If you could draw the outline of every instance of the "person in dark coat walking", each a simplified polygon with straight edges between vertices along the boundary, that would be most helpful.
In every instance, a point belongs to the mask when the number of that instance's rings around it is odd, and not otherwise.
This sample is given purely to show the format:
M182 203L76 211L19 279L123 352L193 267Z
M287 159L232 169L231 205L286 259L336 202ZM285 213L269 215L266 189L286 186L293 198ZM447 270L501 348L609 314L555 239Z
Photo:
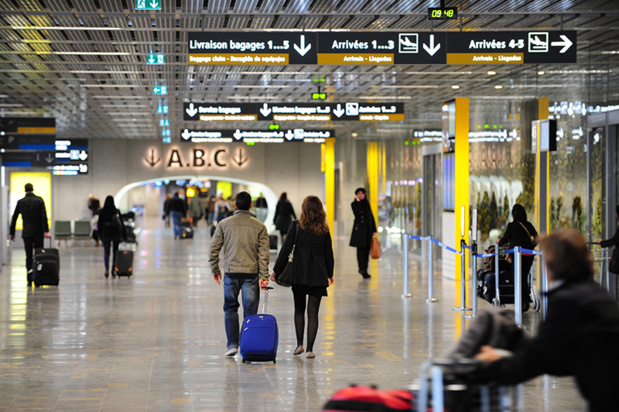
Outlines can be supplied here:
M538 234L535 228L527 219L527 215L523 206L519 204L514 204L512 211L513 221L509 223L504 234L498 243L500 246L508 244L511 249L517 246L528 249L533 249L537 244L536 238ZM522 305L523 311L529 310L528 276L534 260L534 255L523 255L521 257L521 279L523 304ZM512 265L512 274L513 272L513 263Z
M182 233L181 222L181 218L186 217L187 209L185 201L179 197L178 191L176 191L173 196L170 200L166 212L172 217L174 235L174 239L179 239Z
M313 348L318 330L318 314L321 300L323 296L327 296L327 287L333 283L334 261L331 236L326 221L326 215L321 200L315 196L308 196L303 201L300 219L291 225L291 236L287 237L281 249L271 274L271 280L275 281L282 272L288 262L288 258L294 247L293 263L294 267L294 277L292 283L292 289L295 309L294 316L297 345L293 355L301 355L305 350L303 346L305 321L305 312L307 306L307 358L314 358Z
M351 204L354 215L354 223L350 241L350 246L357 248L357 254L358 270L364 279L372 277L368 272L368 264L371 245L371 240L373 236L377 231L375 220L364 188L358 188L355 192L355 199Z
M619 225L613 237L610 238L605 240L599 239L597 241L602 248L606 248L608 247L615 246L616 249L619 248ZM616 208L616 219L619 224L619 205L617 205Z
M97 227L99 228L100 234L104 249L104 264L105 270L104 275L107 279L109 276L109 268L110 248L113 252L112 257L112 265L115 264L118 248L121 241L125 236L125 229L123 220L120 212L115 206L114 198L109 194L105 199L103 208L99 210L99 215ZM116 277L116 273L112 269L112 277Z
M44 200L33 193L33 186L30 182L25 185L25 197L19 200L16 205L12 218L10 226L10 240L14 242L16 229L16 222L21 213L23 222L22 237L26 254L27 282L30 287L33 281L33 275L32 271L33 261L33 253L35 248L43 248L43 244L44 238L50 238L46 209Z
M574 376L580 391L589 403L589 412L605 412L617 409L616 393L619 385L619 308L613 298L593 280L593 267L591 255L588 250L585 238L574 229L562 229L542 239L540 248L546 253L546 262L551 286L548 294L548 309L546 318L540 326L537 335L523 344L509 357L501 357L500 353L485 345L476 357L487 363L478 377L481 382L494 382L504 384L517 384L543 374L562 376Z
M283 191L277 204L273 223L275 224L276 229L280 231L281 239L283 244L284 243L290 226L292 222L292 219L296 219L296 215L292 206L290 202L287 198L287 193Z

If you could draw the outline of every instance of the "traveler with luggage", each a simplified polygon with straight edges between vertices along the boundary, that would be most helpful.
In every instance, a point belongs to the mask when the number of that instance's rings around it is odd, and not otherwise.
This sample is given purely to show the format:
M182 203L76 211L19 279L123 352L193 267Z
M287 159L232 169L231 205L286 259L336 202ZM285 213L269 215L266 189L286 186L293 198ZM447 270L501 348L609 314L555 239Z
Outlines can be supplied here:
M268 233L265 225L253 216L249 210L251 206L251 195L246 192L241 192L237 195L235 204L236 210L232 216L221 221L217 226L210 243L210 255L209 262L214 280L217 284L221 283L223 269L225 326L227 338L227 350L224 356L234 356L238 351L240 330L238 312L239 305L238 297L241 292L244 317L256 314L259 303L259 288L268 286L269 244Z
M512 211L513 221L508 224L505 232L498 243L500 247L508 243L510 248L518 247L529 249L533 249L537 244L537 238L538 234L535 228L527 219L527 215L523 206L519 204L514 204ZM534 259L534 255L527 255L523 254L521 257L521 273L522 305L523 311L529 310L529 292L528 275L531 269ZM511 261L513 269L513 260L511 256L507 259Z
M178 191L175 191L174 196L170 200L166 212L172 217L174 235L174 239L178 239L181 238L182 232L181 223L181 219L185 217L187 212L186 202L179 197Z
M228 202L222 197L224 196L219 195L216 200L214 206L214 223L218 223L222 220L228 216L229 209Z
M114 198L109 194L105 199L103 208L100 211L97 226L99 230L104 249L104 264L105 270L104 274L105 278L109 278L109 267L110 249L112 249L112 264L114 265L116 261L119 245L125 234L125 226L119 210L115 206ZM112 277L116 277L117 274L112 269Z
M296 219L296 215L294 211L293 207L290 201L288 200L286 192L283 192L277 204L273 222L277 230L279 230L281 236L282 244L284 243L289 229L292 222L293 218Z
M170 227L170 222L171 218L169 212L169 204L171 199L171 195L168 193L165 198L163 206L163 214L162 218L164 222L165 227Z
M25 197L19 200L16 205L12 218L10 226L10 240L14 242L16 229L16 222L21 213L23 222L22 237L26 254L27 282L30 287L33 281L33 255L34 249L43 248L43 242L44 238L50 238L49 228L44 200L33 193L33 186L30 182L25 185Z
M318 315L322 297L327 295L327 287L334 282L334 261L331 237L326 220L326 214L320 199L315 196L308 196L303 201L301 214L298 221L293 222L290 233L281 249L270 277L273 282L285 269L290 253L294 250L293 258L294 272L292 283L292 289L294 301L294 317L297 345L293 355L300 355L306 350L306 358L315 358L313 349L318 329L319 319ZM307 347L303 347L306 306L307 308Z
M478 380L482 382L494 382L502 384L517 384L543 374L562 376L574 375L582 395L587 399L590 412L602 412L616 410L616 393L619 383L619 308L608 292L593 280L592 257L588 250L585 238L575 230L562 229L540 240L541 249L545 252L548 276L551 283L548 293L548 309L546 318L540 326L537 335L523 344L510 357L501 357L501 353L489 346L483 346L476 358L488 363L479 373Z
M368 264L372 238L377 231L375 220L364 188L358 188L355 192L355 198L351 205L354 215L354 222L350 242L350 246L357 248L357 253L358 271L365 280L372 276L368 273Z

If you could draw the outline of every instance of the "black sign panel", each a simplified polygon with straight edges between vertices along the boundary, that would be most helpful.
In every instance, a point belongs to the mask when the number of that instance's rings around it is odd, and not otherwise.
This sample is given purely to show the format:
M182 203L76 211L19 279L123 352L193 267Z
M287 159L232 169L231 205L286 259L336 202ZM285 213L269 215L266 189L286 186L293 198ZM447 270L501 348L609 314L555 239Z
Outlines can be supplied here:
M19 128L55 128L55 118L44 118L25 117L21 118L0 118L0 132L4 132L5 134L20 133Z
M181 142L194 143L231 143L235 142L256 143L278 143L293 142L322 143L328 138L335 138L334 130L330 129L320 130L307 130L300 128L296 129L268 130L253 130L239 129L217 130L193 130L185 129L180 132Z
M446 64L477 64L576 63L576 31L533 31L493 32L327 32L209 32L189 33L188 64L225 65L285 65L292 64L315 65Z
M88 164L89 155L88 144L88 139L56 139L55 146L56 166L53 167L53 175L76 175L87 174L89 169Z
M21 152L7 152L2 155L2 165L6 167L20 167L24 168L35 167L42 167L42 168L54 166L56 162L55 152L51 151L27 152L23 151Z
M5 134L4 136L0 135L0 148L8 150L36 150L51 151L55 150L55 146L56 136L52 134Z
M328 64L332 65L353 64L361 65L396 64L445 64L445 33L430 33L422 32L418 33L376 32L333 32L329 33L318 33L318 53L317 64L323 65Z
M316 64L316 33L298 32L193 32L188 35L188 64L227 65L259 65Z
M447 53L447 64L503 64L558 63L576 63L576 31L534 31L522 32L463 32L456 35L452 33L448 34Z
M331 103L242 103L238 104L196 103L184 103L184 121L203 121L208 122L231 121L272 121L276 122L287 121L323 122L330 121L399 121L404 120L404 103L365 103L353 102Z

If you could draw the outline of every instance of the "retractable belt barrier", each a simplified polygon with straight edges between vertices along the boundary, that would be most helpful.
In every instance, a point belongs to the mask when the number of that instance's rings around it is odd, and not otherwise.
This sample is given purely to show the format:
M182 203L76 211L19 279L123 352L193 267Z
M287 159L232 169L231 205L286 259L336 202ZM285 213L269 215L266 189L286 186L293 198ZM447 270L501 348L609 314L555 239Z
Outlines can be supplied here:
M473 317L477 314L476 277L476 258L485 258L496 257L495 262L495 298L493 304L500 307L499 275L498 256L514 254L514 269L515 319L517 324L522 325L522 304L521 271L521 255L527 255L540 256L542 260L542 308L544 320L546 315L547 302L545 293L548 289L548 281L546 270L544 252L535 250L516 247L508 250L500 251L497 243L494 253L474 253L472 247L468 245L462 239L460 252L430 236L416 236L403 234L403 253L404 297L413 296L409 291L408 254L408 240L428 241L428 295L427 302L435 302L439 301L433 295L433 263L431 242L461 257L461 306L452 309L464 312L471 310L473 314L465 317ZM472 286L473 293L472 308L466 308L465 250L469 250L472 264Z

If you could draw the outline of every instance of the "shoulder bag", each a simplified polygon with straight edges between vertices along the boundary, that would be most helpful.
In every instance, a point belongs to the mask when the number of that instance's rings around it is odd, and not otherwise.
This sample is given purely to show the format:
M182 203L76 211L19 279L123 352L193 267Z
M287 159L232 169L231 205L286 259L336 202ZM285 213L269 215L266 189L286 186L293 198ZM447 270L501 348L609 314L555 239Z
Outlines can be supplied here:
M295 236L293 246L288 258L288 261L284 269L281 274L275 278L277 284L284 287L291 287L294 277L294 253L296 248L296 244L299 228L299 224L297 223L295 232Z
M115 213L112 218L112 225L118 232L122 234L123 230L123 225L120 219L120 217L118 213Z

